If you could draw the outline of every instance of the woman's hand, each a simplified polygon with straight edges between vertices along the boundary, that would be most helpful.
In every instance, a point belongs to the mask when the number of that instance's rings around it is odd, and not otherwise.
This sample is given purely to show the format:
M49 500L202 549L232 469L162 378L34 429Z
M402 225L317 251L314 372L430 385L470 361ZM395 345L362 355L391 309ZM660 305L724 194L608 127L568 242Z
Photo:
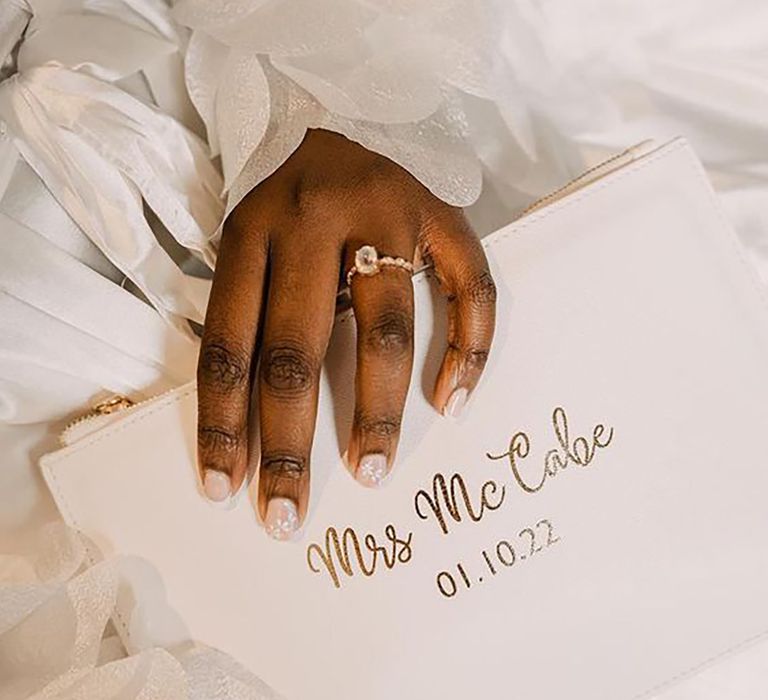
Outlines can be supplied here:
M308 505L310 454L316 418L320 370L332 329L337 291L361 246L373 245L380 254L413 261L417 245L423 257L431 261L448 299L449 325L448 347L436 382L433 403L444 414L457 415L478 382L487 358L495 326L495 289L482 248L460 210L441 202L400 166L334 133L310 130L301 146L273 175L250 192L225 223L202 342L198 371L199 412L198 456L205 493L211 501L226 502L242 488L248 470L249 450L248 416L254 402L258 404L261 439L258 509L269 534L281 540L290 537L303 521ZM349 469L365 486L377 486L392 469L413 362L413 291L409 271L386 266L375 276L354 275L350 286L357 327L356 409L347 458Z

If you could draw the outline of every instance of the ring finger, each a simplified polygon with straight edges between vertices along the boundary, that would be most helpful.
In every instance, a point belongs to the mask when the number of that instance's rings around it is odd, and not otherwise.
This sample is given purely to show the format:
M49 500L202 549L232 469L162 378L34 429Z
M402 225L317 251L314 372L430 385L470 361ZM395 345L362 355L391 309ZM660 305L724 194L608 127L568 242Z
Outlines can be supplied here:
M377 274L370 276L355 274L351 281L352 302L357 324L357 368L355 382L356 404L352 432L347 454L348 467L358 481L369 488L379 486L391 470L399 439L401 422L413 365L414 306L411 272L396 266L381 266ZM405 234L401 237L390 237L389 250L375 245L380 256L398 257L410 262L414 257L414 238ZM364 244L351 241L348 245L345 270L354 266L356 252Z

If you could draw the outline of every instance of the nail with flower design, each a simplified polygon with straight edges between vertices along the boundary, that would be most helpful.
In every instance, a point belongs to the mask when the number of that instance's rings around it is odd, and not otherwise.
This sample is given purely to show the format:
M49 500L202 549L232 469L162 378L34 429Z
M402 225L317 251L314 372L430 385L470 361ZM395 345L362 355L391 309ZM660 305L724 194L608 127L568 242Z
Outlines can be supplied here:
M292 499L281 497L276 497L269 500L264 524L267 534L274 539L282 541L292 539L299 528L299 519L296 505Z

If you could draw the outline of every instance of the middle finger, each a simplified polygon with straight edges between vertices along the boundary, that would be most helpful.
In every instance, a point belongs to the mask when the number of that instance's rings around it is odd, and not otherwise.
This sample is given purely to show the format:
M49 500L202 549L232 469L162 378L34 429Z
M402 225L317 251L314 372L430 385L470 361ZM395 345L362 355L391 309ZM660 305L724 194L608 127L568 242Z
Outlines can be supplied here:
M271 271L259 372L259 393L261 444L261 458L259 476L259 510L268 534L276 539L290 539L298 529L306 513L309 494L309 461L316 420L320 371L333 324L340 258L338 244L312 241L298 232L274 247L270 261Z

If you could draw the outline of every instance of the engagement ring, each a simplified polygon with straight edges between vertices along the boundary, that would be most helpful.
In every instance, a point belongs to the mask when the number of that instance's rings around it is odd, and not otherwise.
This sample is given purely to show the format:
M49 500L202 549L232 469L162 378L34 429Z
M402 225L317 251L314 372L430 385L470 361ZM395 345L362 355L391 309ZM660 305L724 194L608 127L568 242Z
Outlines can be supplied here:
M366 244L357 250L355 256L355 264L347 274L347 285L351 287L351 281L355 274L359 274L363 276L373 276L379 273L383 267L390 266L402 269L412 275L414 271L414 265L403 258L386 256L380 257L375 247Z

